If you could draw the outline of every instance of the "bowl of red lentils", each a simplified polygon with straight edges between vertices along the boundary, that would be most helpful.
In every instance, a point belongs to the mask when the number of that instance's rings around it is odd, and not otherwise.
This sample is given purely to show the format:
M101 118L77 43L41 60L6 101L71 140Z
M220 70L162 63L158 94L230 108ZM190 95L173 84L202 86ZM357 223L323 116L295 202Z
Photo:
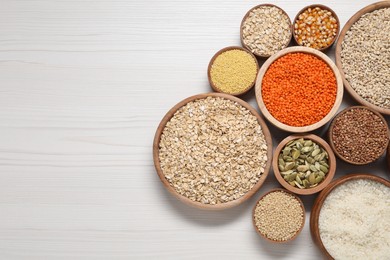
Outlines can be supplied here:
M336 113L342 101L343 93L343 83L339 70L330 58L320 51L307 47L296 46L284 49L270 57L263 65L259 71L255 85L256 99L260 109L269 122L275 126L285 131L296 133L310 132L326 124Z

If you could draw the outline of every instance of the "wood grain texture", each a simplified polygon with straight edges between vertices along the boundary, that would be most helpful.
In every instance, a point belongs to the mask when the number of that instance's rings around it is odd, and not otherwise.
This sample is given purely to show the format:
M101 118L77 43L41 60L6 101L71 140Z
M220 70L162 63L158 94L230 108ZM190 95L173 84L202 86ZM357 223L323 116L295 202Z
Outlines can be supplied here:
M240 45L239 28L242 16L259 1L187 1L59 0L1 0L0 13L0 260L77 259L271 259L321 259L321 253L312 241L307 223L298 238L288 244L280 245L269 244L254 232L251 220L251 211L257 198L270 189L279 186L271 173L257 194L240 206L221 212L206 212L184 205L165 190L154 169L152 151L153 136L161 119L172 106L187 97L210 90L207 78L207 65L214 53L225 46ZM375 1L334 1L318 1L330 7L338 14L342 26L356 11ZM351 172L369 172L388 179L386 164L383 158L369 166L351 166L338 161L336 178ZM270 1L283 8L291 18L302 8L313 2L307 0L293 1ZM275 145L288 135L268 123ZM253 89L241 97L257 109ZM302 197L308 217L315 195ZM348 96L344 96L342 107L357 104ZM326 126L314 132L324 137ZM327 53L334 59L332 47Z

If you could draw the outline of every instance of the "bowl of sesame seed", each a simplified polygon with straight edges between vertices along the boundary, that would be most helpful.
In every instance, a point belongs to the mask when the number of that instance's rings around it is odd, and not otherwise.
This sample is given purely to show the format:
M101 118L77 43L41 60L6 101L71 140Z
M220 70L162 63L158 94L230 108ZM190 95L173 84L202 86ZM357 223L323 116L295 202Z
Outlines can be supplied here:
M252 213L252 221L255 229L258 234L270 242L282 243L291 241L295 239L303 229L305 221L305 208L300 198L294 194L284 189L273 189L261 196L254 206Z
M326 6L318 4L314 4L303 8L296 16L294 20L293 27L293 36L295 40L298 45L303 46L310 47L318 50L323 51L331 47L336 40L338 34L340 30L340 23L338 17L334 11L330 8Z

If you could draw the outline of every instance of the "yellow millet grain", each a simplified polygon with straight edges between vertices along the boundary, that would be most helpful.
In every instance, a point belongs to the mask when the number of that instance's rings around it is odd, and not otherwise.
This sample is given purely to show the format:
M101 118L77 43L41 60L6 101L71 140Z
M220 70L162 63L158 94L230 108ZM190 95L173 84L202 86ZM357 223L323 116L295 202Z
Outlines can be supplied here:
M236 94L244 91L250 87L254 82L256 78L257 72L257 68L256 63L254 59L251 55L244 51L240 50L230 50L224 52L217 56L217 57L212 64L210 72L211 81L213 82L214 86L222 92L230 94Z

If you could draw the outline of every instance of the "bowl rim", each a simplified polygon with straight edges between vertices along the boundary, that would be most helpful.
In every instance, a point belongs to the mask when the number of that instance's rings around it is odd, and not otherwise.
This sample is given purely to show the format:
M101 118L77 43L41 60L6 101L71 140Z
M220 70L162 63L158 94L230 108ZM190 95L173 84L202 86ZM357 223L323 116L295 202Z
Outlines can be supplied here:
M239 96L244 94L251 90L255 84L256 80L256 76L260 68L257 59L251 52L244 48L239 46L229 46L224 48L223 48L216 52L211 59L208 65L207 71L207 75L210 87L216 92L221 93L228 94L234 96ZM217 57L221 54L231 50L239 50L243 51L247 53L254 59L256 66L256 74L254 78L252 83L245 89L239 92L235 93L228 93L223 91L215 86L214 82L212 81L211 74L211 69L214 62Z
M262 194L256 202L252 210L252 223L257 234L264 238L268 241L275 243L286 243L291 241L295 239L301 232L302 231L305 224L306 218L306 213L304 205L301 199L297 195L290 191L282 188L274 188L263 194ZM274 192L284 192L291 195L296 199L297 199L300 205L303 212L303 218L302 223L299 230L289 239L284 241L273 240L267 237L259 231L255 221L255 211L258 204L265 196Z
M268 3L263 3L265 4L260 4L253 7L247 11L241 21L240 28L240 37L241 45L250 52L252 52L250 48L244 43L243 38L243 25L250 13L252 11L260 7L264 6L268 6L277 8L280 10L287 16L289 24L290 30L290 35L289 39L287 43L284 47L281 48L281 50L289 46L290 42L291 43L293 31L292 23L290 18L288 14L280 7L276 5ZM261 58L267 58L273 56L271 55L263 55L259 54L254 51L253 54L258 57Z
M269 58L263 65L260 69L257 76L255 87L255 94L257 103L261 111L266 119L272 124L278 128L282 130L294 133L303 133L312 131L321 127L327 123L336 113L342 102L344 88L343 87L343 82L338 68L328 56L322 52L318 50L312 48L300 46L295 46L286 48L278 52ZM325 62L333 72L335 76L336 80L336 88L337 88L335 101L331 109L326 116L319 121L313 124L299 127L295 126L291 126L283 123L279 121L269 112L264 103L262 96L262 83L264 76L271 64L280 58L291 53L303 53L313 55Z
M340 22L338 17L335 11L329 7L325 5L321 4L312 4L303 8L298 12L293 21L292 32L293 32L293 36L295 43L299 46L304 46L300 44L299 44L297 40L297 37L295 33L295 25L298 18L300 14L301 14L306 10L310 8L314 8L318 7L322 9L326 10L332 13L332 14L336 20L337 24L337 29L336 34L331 43L328 46L315 50L324 51L330 48L336 41L338 37L340 30Z
M166 189L175 197L186 204L197 208L209 210L221 210L237 206L246 201L256 193L263 184L269 173L272 162L272 139L271 134L265 122L253 107L246 102L238 98L231 95L220 93L212 93L204 93L191 96L179 102L168 111L162 119L155 133L153 144L153 161L158 176ZM256 117L258 122L262 129L267 145L267 160L265 168L258 181L245 195L235 200L224 203L212 205L210 204L204 204L200 202L196 202L176 192L176 191L169 183L166 179L160 165L159 154L159 145L162 133L167 123L173 116L176 111L188 103L196 100L208 98L206 97L217 97L222 98L236 102L247 109Z
M336 44L335 53L335 62L340 72L345 88L350 95L359 103L363 105L371 108L383 114L390 115L390 108L384 108L373 104L367 101L363 98L353 89L351 85L346 78L346 74L343 69L341 61L341 46L344 40L346 34L355 22L359 20L361 16L365 14L376 10L390 7L390 1L381 1L368 5L357 12L347 21L340 33Z
M387 180L378 176L372 174L362 173L357 173L353 174L349 174L341 177L333 181L319 194L314 202L313 207L311 211L310 218L310 229L312 237L315 243L320 249L323 253L328 259L334 259L327 250L324 245L320 236L319 227L319 215L322 208L324 202L328 196L334 189L348 181L352 180L361 179L365 179L379 182L390 188L390 182Z
M381 158L388 148L390 137L390 132L389 127L386 120L380 113L373 109L369 107L363 106L352 106L346 108L338 113L332 120L332 121L329 126L328 131L328 136L329 144L333 151L335 153L338 158L347 163L354 165L366 165L374 162ZM355 162L346 158L339 153L334 144L333 137L333 131L335 123L337 119L338 118L347 112L354 109L365 109L373 113L379 117L382 121L386 127L387 135L388 138L387 143L382 150L379 156L371 161L366 162L362 163Z
M273 169L274 174L278 182L286 189L296 194L303 195L309 195L317 193L322 190L329 185L334 177L336 169L336 159L334 154L331 148L325 140L318 136L313 134L297 134L299 135L294 134L287 137L281 141L275 149L272 163ZM292 140L300 139L300 138L312 140L323 148L328 153L329 159L328 158L329 169L324 180L318 185L312 188L302 189L294 187L285 181L281 175L280 171L278 167L278 158L281 151L288 142Z

